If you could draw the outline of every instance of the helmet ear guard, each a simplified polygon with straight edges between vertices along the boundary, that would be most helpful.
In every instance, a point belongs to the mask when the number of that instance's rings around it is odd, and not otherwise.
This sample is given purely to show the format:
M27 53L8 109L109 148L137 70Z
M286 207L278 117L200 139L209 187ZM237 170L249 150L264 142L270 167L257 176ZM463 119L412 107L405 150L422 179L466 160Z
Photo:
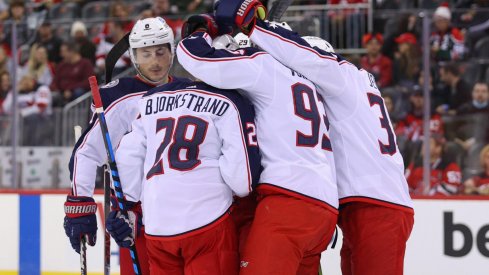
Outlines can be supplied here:
M148 18L137 21L133 27L129 35L129 42L130 48L129 53L131 61L139 75L145 80L153 84L159 84L163 79L156 81L150 79L141 72L136 57L135 50L139 48L168 44L171 54L171 65L175 54L175 47L173 31L163 18L159 17ZM170 68L169 66L168 71L169 73Z

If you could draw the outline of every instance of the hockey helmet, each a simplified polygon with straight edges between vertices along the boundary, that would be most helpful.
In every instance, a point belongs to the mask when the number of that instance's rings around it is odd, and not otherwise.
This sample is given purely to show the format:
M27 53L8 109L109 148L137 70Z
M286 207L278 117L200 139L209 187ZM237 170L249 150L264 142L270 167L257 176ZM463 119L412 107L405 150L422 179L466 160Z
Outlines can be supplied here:
M133 27L129 36L130 51L129 51L131 60L139 74L147 80L153 83L156 82L149 79L140 72L138 63L136 59L135 49L165 44L169 44L172 57L171 58L171 63L173 63L173 59L175 52L174 36L173 31L163 18L159 17L153 17L140 20L137 21Z

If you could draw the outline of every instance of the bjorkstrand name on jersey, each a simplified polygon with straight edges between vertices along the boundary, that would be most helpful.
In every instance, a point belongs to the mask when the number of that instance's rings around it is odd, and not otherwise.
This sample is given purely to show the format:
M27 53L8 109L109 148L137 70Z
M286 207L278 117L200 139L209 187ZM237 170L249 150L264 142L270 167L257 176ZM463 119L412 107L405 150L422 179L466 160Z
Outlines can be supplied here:
M146 104L145 115L155 114L159 112L167 111L171 111L178 108L186 108L192 111L197 112L206 112L211 113L218 116L222 116L227 111L230 106L229 103L215 97L205 97L189 93L184 94L170 95L161 95L155 98L151 98L147 100Z

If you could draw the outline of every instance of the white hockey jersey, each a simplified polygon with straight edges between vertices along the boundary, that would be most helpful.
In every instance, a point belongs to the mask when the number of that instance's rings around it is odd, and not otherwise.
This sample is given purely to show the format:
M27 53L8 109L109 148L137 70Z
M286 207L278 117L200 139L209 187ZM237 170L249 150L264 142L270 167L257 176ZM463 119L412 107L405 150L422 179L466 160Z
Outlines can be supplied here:
M106 119L114 151L123 136L131 130L131 123L136 118L139 113L137 102L145 92L155 86L147 83L137 77L126 77L111 82L101 87L100 93L104 107ZM97 167L104 165L107 161L107 156L98 120L94 114L87 130L86 128L76 144L71 157L69 166L72 185L72 193L76 196L93 196L95 185ZM170 77L170 81L181 81L190 82L190 80L180 78Z
M207 33L197 32L180 42L177 49L178 59L185 69L198 78L214 86L225 89L240 89L255 105L258 140L262 154L263 171L261 175L259 188L288 194L323 206L337 214L338 201L334 167L323 104L319 101L314 84L297 73L284 66L267 53L253 48L246 48L235 51L217 50L211 47L211 40Z
M341 56L325 52L317 48L311 48L308 43L295 33L280 27L274 23L259 21L250 36L251 40L278 60L287 66L298 71L318 86L318 90L324 98L327 113L331 123L330 133L333 147L337 174L340 203L345 203L351 201L364 201L412 212L412 202L408 191L408 187L404 174L404 166L402 157L397 147L395 135L380 92L376 86L374 77L364 70L360 70L355 66L345 60Z
M139 199L139 186L143 186L141 201L144 215L145 233L150 237L180 238L207 228L226 218L233 199L233 193L241 197L248 195L259 176L260 168L260 156L256 142L254 122L254 112L251 103L236 92L217 89L202 82L182 83L173 82L150 90L139 102L140 117L133 122L132 131L124 136L116 153L116 160L123 190L128 200L135 201Z

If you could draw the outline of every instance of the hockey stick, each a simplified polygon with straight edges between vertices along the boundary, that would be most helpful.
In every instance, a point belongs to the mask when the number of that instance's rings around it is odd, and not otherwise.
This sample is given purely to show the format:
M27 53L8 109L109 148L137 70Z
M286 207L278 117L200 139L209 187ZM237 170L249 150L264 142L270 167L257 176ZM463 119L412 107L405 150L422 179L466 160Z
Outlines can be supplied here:
M115 65L119 59L129 48L129 33L128 33L113 46L107 55L105 62L105 84L112 82L112 75ZM108 168L105 164L103 169L104 185L104 217L106 221L110 210L110 195L111 191L110 182L106 182L106 175L108 172ZM106 229L104 235L104 275L110 275L110 256L111 258L110 249L110 235Z
M128 216L126 206L126 202L123 194L123 190L121 185L117 167L113 150L105 118L105 115L96 78L95 76L89 77L89 81L94 102L95 107L95 111L98 116L99 121L109 162L109 166L111 170L111 175L114 186L118 207L119 207L123 218L127 219ZM134 243L130 248L130 254L132 259L134 272L137 275L141 274L139 262L137 252Z
M273 21L278 21L283 15L287 9L291 4L294 1L292 0L279 0L272 3L272 6L269 13L268 14L268 20Z
M87 268L86 251L87 249L86 244L86 240L84 236L82 236L80 242L80 267L81 275L87 275ZM77 125L75 127L74 125L74 130L75 144L81 136L82 131L82 127L78 125Z
M130 33L128 33L113 46L109 52L106 57L105 64L105 82L106 84L112 81L112 75L115 65L119 59L119 58L123 56L125 52L129 49L130 45L129 44L129 37Z
M104 222L108 219L110 208L110 191L111 189L110 184L110 180L107 180L107 174L110 172L106 163L103 167L103 172L104 194ZM111 243L110 236L109 232L107 231L105 222L104 223L105 226L104 231L104 275L110 275L110 260L111 254L110 247Z

